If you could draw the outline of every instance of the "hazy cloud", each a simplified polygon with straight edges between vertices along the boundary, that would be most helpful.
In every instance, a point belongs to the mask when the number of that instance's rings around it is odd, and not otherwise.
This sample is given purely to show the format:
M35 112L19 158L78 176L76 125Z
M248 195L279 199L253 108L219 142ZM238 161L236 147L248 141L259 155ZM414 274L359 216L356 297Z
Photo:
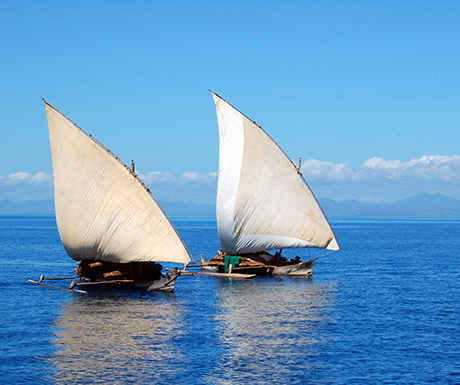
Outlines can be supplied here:
M368 160L358 167L353 167L346 163L341 163L323 162L315 159L307 160L301 168L303 175L310 180L333 180L342 181L346 180L359 182L381 180L409 180L456 181L460 180L460 156L425 155L420 158L405 162L398 160L384 160L383 158L375 157Z
M186 172L179 176L176 176L169 172L162 172L156 171L154 172L149 172L145 174L137 172L139 176L147 185L164 184L170 183L177 185L181 185L189 183L195 183L212 184L217 181L217 173L212 173L202 174L195 172Z
M306 160L302 167L302 173L317 197L328 198L338 201L350 199L372 202L392 202L421 193L440 193L460 199L460 156L425 155L420 158L414 158L408 161L388 160L378 157L369 159L356 168L346 163L325 162L314 159ZM156 199L173 202L191 202L201 204L215 204L218 174L211 173L186 172L180 175L175 175L169 172L154 171L138 174L151 191ZM52 175L42 172L32 174L25 172L18 172L5 176L0 176L0 199L8 199L16 201L51 199L53 195Z
M208 173L202 174L195 172L186 172L179 176L176 176L169 172L161 172L157 171L144 174L138 173L141 178L151 190L156 199L174 202L191 202L201 204L213 204L215 201L217 185L217 173Z
M0 200L6 199L19 202L46 199L53 199L53 176L44 172L39 172L35 174L24 172L17 172L6 176L0 176Z
M460 199L460 156L425 155L420 158L414 158L408 161L388 160L378 157L371 158L358 167L351 166L347 163L322 162L314 159L306 161L302 167L302 172L317 197L325 197L340 201L350 199L372 202L392 202L422 193L440 193Z
M175 178L173 174L169 172L158 172L160 171L150 172L144 174L138 171L136 171L138 175L144 182L147 185L155 183L167 183L171 182L175 180Z
M331 162L325 162L314 159L310 159L305 161L301 167L301 170L304 176L308 179L318 179L335 180L339 180L354 179L356 176L356 170L348 165L348 163L339 163L335 164Z
M180 176L180 179L185 182L192 182L207 183L205 184L211 183L215 183L217 179L217 173L200 174L195 172L186 172Z
M39 185L40 184L48 184L52 183L53 179L52 176L46 173L42 172L39 172L32 176L31 175L30 181L31 183Z
M4 176L0 176L0 185L4 185L8 186L15 185L31 183L37 185L48 185L52 184L52 176L48 174L43 172L39 172L34 175L26 172L19 172Z

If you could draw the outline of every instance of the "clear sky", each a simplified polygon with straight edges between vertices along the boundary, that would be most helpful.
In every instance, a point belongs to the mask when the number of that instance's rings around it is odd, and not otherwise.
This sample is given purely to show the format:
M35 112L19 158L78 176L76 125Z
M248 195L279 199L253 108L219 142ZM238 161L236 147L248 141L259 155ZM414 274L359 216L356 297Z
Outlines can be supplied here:
M302 156L304 175L317 196L340 200L393 201L423 192L440 192L460 199L460 2L456 1L173 1L0 1L0 126L2 134L0 158L0 198L19 201L52 197L52 169L45 109L41 96L93 135L129 164L131 158L159 200L213 203L218 165L218 133L215 109L209 89L213 90L262 126L294 160Z

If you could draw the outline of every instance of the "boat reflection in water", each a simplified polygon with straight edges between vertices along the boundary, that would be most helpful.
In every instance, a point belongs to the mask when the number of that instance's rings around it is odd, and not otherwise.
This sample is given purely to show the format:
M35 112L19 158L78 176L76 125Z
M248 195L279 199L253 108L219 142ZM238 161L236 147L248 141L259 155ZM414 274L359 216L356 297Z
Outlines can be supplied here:
M51 360L54 367L54 374L51 380L56 383L137 383L137 379L148 378L154 383L158 380L162 379L168 369L168 363L181 361L181 353L174 349L173 338L182 335L182 319L181 308L172 295L165 299L149 295L135 297L136 294L110 295L105 294L74 297L63 306L60 317L56 321L56 337L53 342L58 348Z
M252 280L224 280L218 293L220 314L215 316L220 329L218 335L226 353L219 363L220 380L212 383L228 384L233 383L263 383L267 381L271 383L286 383L287 379L308 380L310 370L314 370L315 360L321 365L320 351L324 350L332 338L327 330L334 317L333 313L336 291L335 283L318 283L300 278L278 279L259 277Z
M130 293L96 295L92 294L73 297L64 304L54 327L56 337L53 342L58 349L50 359L54 372L50 382L62 384L89 383L149 384L156 383L217 384L308 383L313 373L324 373L324 366L331 358L330 348L334 341L335 301L337 290L334 283L317 283L310 279L294 278L255 277L249 280L215 279L211 277L188 277L183 286L188 290L174 294Z

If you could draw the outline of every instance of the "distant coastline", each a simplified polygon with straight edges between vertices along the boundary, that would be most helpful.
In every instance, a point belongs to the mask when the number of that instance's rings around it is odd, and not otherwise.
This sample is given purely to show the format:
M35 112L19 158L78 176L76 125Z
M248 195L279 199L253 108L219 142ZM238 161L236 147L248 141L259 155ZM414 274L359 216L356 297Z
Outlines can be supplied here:
M399 216L416 217L460 217L460 200L438 193L436 194L421 194L393 203L367 203L354 200L349 200L341 202L336 202L330 199L324 198L318 199L324 211L328 217L341 216L382 216L395 217ZM14 202L7 200L2 200L0 203L0 215L54 215L54 200L42 200L22 202ZM168 216L215 216L215 205L203 205L192 203L158 201Z
M366 203L353 200L344 201L339 203L329 199L318 199L327 216L377 216L400 217L460 217L460 200L437 193L435 194L421 194L393 203Z

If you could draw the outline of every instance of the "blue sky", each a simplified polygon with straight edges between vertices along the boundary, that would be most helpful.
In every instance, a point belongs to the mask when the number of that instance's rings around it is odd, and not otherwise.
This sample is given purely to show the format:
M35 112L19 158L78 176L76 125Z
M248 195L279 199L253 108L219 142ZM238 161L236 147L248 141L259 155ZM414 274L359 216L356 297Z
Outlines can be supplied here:
M261 125L294 160L302 156L304 175L317 196L339 200L394 201L422 192L440 192L460 199L460 22L460 1L237 1L227 2L205 1L110 1L1 1L0 6L0 102L0 125L3 136L0 147L0 198L19 201L52 197L52 169L46 118L42 96L127 162L133 159L155 196L161 200L212 203L215 197L218 163L218 135L215 109L209 89L216 92Z

